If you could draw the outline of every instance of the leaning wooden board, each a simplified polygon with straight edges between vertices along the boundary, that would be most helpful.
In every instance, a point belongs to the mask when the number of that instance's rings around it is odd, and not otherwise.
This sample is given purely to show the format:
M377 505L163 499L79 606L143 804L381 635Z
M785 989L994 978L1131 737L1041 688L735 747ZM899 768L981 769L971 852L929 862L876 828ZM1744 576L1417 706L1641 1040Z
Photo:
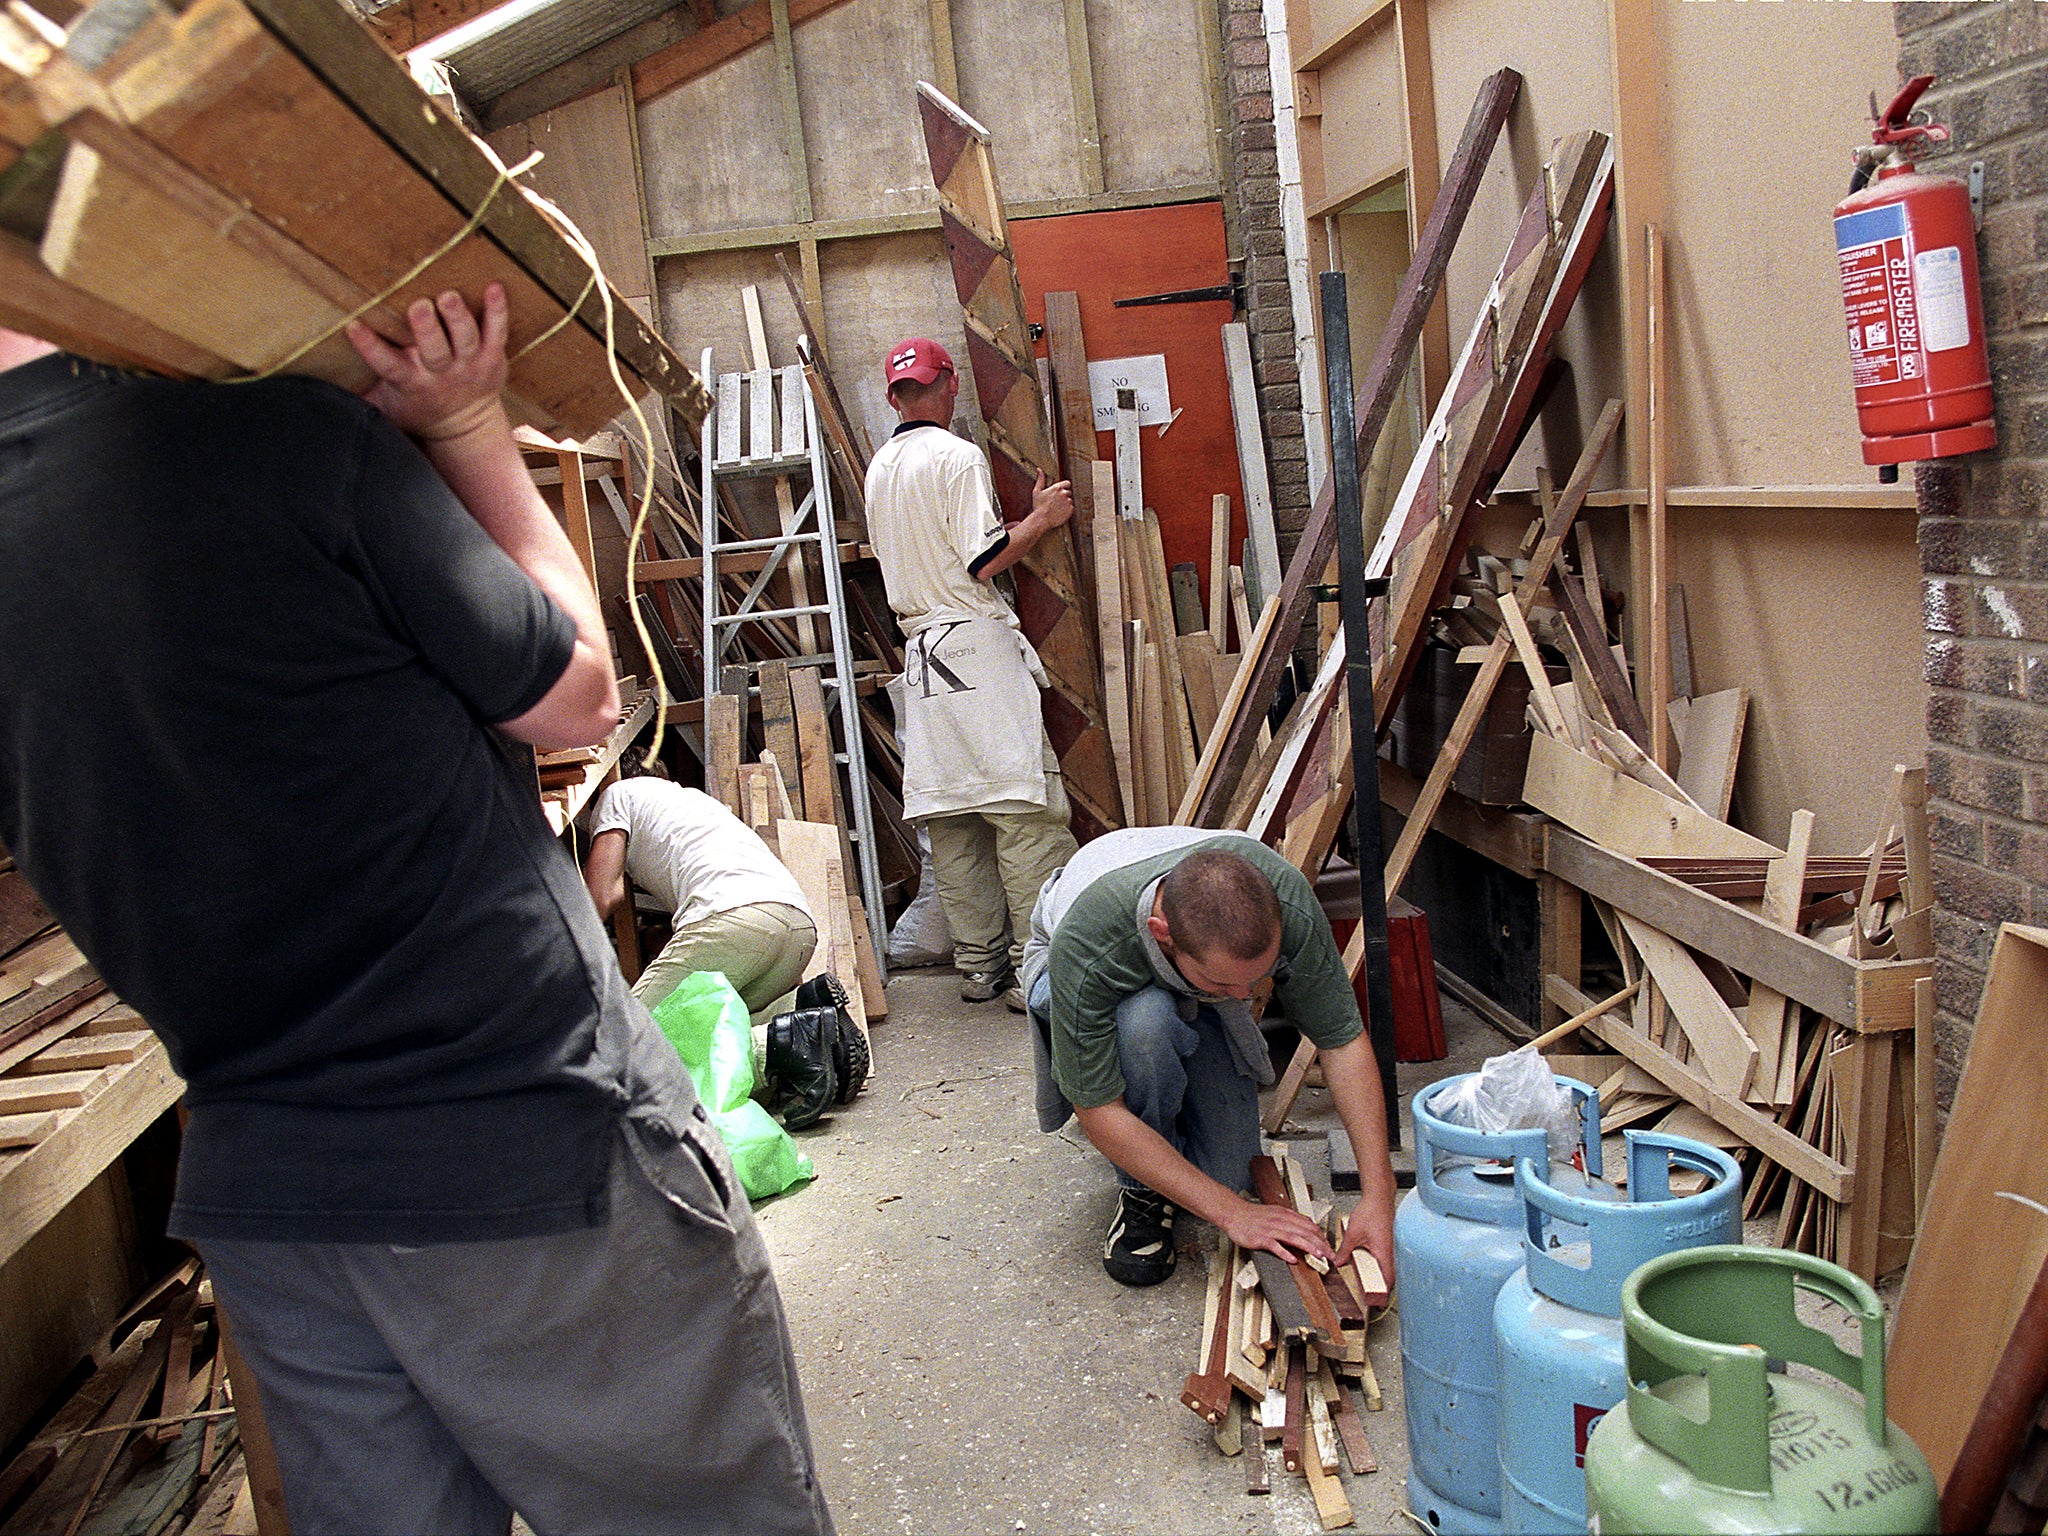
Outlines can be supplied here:
M1047 432L1044 402L1007 230L988 131L927 84L919 84L919 105L944 235L965 320L968 361L988 434L991 468L1003 518L1013 524L1030 512L1035 479L1042 472L1050 484L1063 476ZM1045 725L1076 811L1076 834L1085 837L1122 825L1115 765L1102 717L1100 671L1091 595L1082 587L1071 532L1063 529L1047 537L1012 570L1016 582L1018 618L1053 684L1045 695Z
M1898 1309L1886 1367L1888 1413L1919 1445L1940 1482L1947 1477L2048 1249L2048 1158L2042 1157L2040 1105L2048 1101L2048 1029L2043 1029L2044 998L2048 998L2048 930L2007 923L1999 934Z

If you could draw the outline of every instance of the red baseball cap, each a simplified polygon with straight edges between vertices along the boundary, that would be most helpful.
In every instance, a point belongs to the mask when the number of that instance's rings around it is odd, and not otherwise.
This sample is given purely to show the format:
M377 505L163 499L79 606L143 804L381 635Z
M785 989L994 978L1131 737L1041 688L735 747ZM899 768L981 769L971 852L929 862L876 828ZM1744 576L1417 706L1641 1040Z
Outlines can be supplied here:
M927 338L910 338L892 348L885 361L885 387L906 380L928 385L945 373L956 372L952 358L940 344Z

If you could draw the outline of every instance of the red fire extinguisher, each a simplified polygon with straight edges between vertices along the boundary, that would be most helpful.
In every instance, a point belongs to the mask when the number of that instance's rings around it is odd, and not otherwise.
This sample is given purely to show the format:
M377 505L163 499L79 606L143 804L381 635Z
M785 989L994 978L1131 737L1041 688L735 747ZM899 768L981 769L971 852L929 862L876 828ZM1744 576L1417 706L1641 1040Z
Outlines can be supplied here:
M1934 76L1914 76L1877 120L1870 145L1859 150L1851 194L1835 208L1834 222L1864 462L1882 467L1881 479L1896 479L1896 464L1986 450L1996 442L1972 211L1967 188L1955 179L1919 173L1907 153L1917 143L1946 143L1949 131L1913 109Z

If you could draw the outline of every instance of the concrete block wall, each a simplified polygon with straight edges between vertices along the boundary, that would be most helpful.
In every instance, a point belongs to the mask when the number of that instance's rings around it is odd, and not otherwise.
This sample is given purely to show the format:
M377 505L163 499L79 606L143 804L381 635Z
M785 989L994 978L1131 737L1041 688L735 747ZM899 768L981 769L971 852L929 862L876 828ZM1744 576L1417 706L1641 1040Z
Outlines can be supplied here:
M1219 0L1225 56L1225 89L1229 113L1232 194L1225 199L1234 253L1243 255L1247 324L1260 399L1267 458L1283 560L1290 553L1310 506L1308 461L1292 305L1281 219L1281 179L1275 139L1274 103L1262 0Z
M1921 103L1954 134L1949 145L1920 159L1922 169L1967 180L1973 161L1985 165L1985 205L1979 248L2000 442L1994 450L1917 468L1926 624L1930 806L1937 879L1937 1005L1940 1013L1942 1098L1951 1099L2000 922L2048 924L2048 450L2048 5L2038 0L1917 0L1896 8L1902 78L1932 72L1938 78Z

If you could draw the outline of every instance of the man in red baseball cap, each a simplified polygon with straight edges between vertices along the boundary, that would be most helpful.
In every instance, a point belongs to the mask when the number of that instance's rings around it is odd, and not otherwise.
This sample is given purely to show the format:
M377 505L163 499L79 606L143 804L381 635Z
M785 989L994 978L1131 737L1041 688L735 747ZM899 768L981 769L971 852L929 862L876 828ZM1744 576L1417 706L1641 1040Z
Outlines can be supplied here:
M922 337L903 340L884 356L885 384L901 423L870 464L866 485L869 530L890 602L908 640L898 706L903 735L905 815L926 823L938 893L952 933L964 1000L1003 998L1015 1011L1024 1012L1015 974L1038 890L1076 851L1063 779L1043 726L1039 690L1047 684L1042 667L994 577L1022 559L1074 513L1068 484L1038 481L1030 514L1009 528L1001 520L988 460L979 447L949 431L961 384L953 359L938 342Z

